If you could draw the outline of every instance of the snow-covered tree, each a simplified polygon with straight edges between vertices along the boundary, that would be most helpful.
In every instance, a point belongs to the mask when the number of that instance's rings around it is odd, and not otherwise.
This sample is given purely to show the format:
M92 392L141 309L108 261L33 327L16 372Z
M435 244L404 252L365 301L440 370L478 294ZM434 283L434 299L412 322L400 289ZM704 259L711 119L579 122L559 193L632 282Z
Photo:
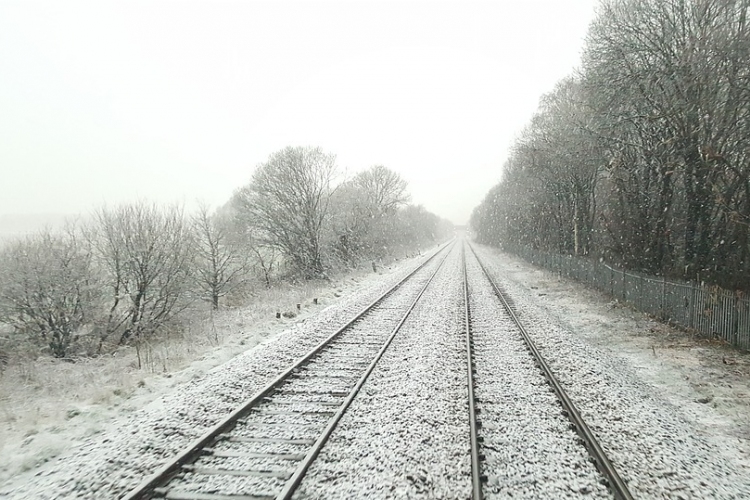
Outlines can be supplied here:
M288 147L271 155L267 162L258 166L249 184L238 191L232 201L236 215L245 219L263 243L279 249L290 262L306 277L321 276L325 270L321 244L324 224L328 211L336 171L335 156L324 153L320 148L304 147Z

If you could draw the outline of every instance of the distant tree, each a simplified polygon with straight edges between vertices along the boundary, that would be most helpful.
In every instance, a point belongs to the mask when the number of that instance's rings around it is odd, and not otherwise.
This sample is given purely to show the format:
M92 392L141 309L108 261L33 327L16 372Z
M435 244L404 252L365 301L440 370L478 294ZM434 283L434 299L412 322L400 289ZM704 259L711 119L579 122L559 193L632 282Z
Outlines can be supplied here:
M335 157L324 153L320 148L302 147L288 147L271 155L267 162L258 166L249 184L235 194L233 202L237 215L244 218L265 245L278 248L289 261L307 278L321 276L324 270L321 241L324 222L326 218L333 189L332 183L336 172Z
M568 254L587 255L591 248L597 212L596 191L606 161L605 153L591 132L585 95L578 79L568 78L559 83L552 92L542 97L538 111L513 145L510 157L504 166L503 182L492 189L473 219L474 228L484 241L504 244L511 247L520 244Z
M520 244L531 245L530 234L526 232L529 226L528 214L525 197L529 191L522 186L522 181L512 180L509 174L510 170L506 164L504 179L503 182L493 187L484 198L481 204L474 209L471 216L470 225L475 233L478 242L502 247L509 247Z
M370 228L370 215L363 205L362 200L362 194L354 182L350 180L341 184L331 198L331 208L329 212L330 228L329 245L336 256L348 265L352 265L365 255L366 245L365 241Z
M261 236L260 230L248 217L246 212L239 211L236 196L230 202L218 209L215 215L215 222L226 234L228 243L243 261L246 273L259 277L266 287L270 287L279 263L279 250L268 239Z
M193 269L193 275L196 283L209 299L214 310L219 309L220 298L224 296L242 284L243 278L247 269L247 260L241 251L238 245L232 243L225 225L217 222L215 218L210 216L207 206L201 205L192 219L195 245L195 259Z
M140 342L161 328L186 306L193 246L189 224L186 220L181 209L174 207L161 210L156 206L143 203L135 203L111 209L103 208L96 213L97 231L95 241L109 294L109 312L101 333L102 340L112 334L117 333L121 344L134 338L140 361Z
M266 288L270 288L272 283L272 279L274 275L274 267L278 265L278 253L276 248L261 242L257 242L248 248L253 256L254 266L256 271L261 277Z
M333 244L336 251L346 262L353 263L364 257L380 257L389 243L397 240L395 219L398 210L410 200L406 190L407 184L397 173L381 165L376 165L358 174L348 181L339 186L331 202L331 216L335 242Z
M397 234L399 234L398 242L403 245L410 246L416 246L436 243L445 238L448 232L453 227L450 223L441 219L436 215L428 211L421 205L408 205L399 211L398 218L398 229Z
M47 346L54 357L65 358L79 338L81 331L90 320L98 298L97 284L93 274L91 249L75 228L71 227L61 234L54 234L47 230L8 244L0 252L0 322L10 324L17 333L28 335Z
M408 203L410 199L407 189L407 182L396 172L381 165L376 165L354 176L352 181L363 197L359 201L374 215L393 213Z

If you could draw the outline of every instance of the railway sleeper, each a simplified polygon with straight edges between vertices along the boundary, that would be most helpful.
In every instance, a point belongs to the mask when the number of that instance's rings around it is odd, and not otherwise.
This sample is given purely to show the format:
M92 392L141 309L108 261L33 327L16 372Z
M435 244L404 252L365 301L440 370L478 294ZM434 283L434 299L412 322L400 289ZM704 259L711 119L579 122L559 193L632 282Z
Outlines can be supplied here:
M275 438L249 437L242 436L229 436L226 441L237 443L280 443L296 445L310 446L315 443L315 440L309 439L297 439Z
M223 475L245 477L267 477L278 478L286 480L291 476L293 472L286 470L254 470L250 469L246 470L241 470L217 468L203 467L190 464L182 465L183 470L196 474L207 475Z
M244 495L232 495L209 493L201 493L177 490L176 492L167 487L154 489L154 493L168 500L273 500L277 497L271 493Z
M304 400L278 400L271 397L267 397L269 398L264 398L264 402L273 405L317 405L330 407L334 407L341 406L342 402L334 401L326 401Z
M274 453L262 452L248 452L225 450L218 450L214 448L205 448L203 451L208 455L221 458L259 459L266 458L271 458L279 460L298 461L304 459L305 454Z
M311 410L307 409L303 410L297 410L293 409L285 410L278 410L263 408L254 408L251 410L255 413L265 415L319 415L323 416L336 414L334 411L320 410Z

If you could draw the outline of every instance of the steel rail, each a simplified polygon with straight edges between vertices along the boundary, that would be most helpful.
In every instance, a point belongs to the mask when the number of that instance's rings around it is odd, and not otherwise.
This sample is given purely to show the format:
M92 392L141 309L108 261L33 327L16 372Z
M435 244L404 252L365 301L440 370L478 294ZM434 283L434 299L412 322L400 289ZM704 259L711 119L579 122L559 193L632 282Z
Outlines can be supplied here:
M410 315L446 260L450 252L448 252L441 261L439 266L433 273L415 298L399 322L394 328L387 339L347 397L337 412L331 419L323 432L319 437L293 475L287 482L282 490L277 496L276 500L290 500L308 469L318 455L337 425L387 349Z
M465 253L465 246L462 245L461 258L462 256L464 303L465 335L468 371L467 371L470 438L471 469L472 481L472 500L482 500L483 496L482 489L482 480L480 466L481 465L478 441L478 430L475 405L476 401L474 393L474 374L475 368L473 342L470 324L470 310L468 280Z
M480 259L472 245L466 242L483 272L506 311L518 328L527 347L563 406L564 414L568 417L590 455L596 467L604 477L610 490L617 500L630 500L634 499L627 486L607 456L597 439L584 420L580 413L555 376L553 372L531 338L528 332L513 310L505 295L500 289Z
M156 489L162 487L167 484L180 472L183 465L195 461L206 447L214 443L221 435L231 431L237 422L299 368L325 349L328 345L398 289L418 272L426 267L433 259L447 248L446 258L457 240L453 239L438 249L423 262L358 313L341 327L321 342L266 385L253 396L213 426L200 437L192 442L173 458L166 463L133 490L121 498L121 500L144 500L153 498Z

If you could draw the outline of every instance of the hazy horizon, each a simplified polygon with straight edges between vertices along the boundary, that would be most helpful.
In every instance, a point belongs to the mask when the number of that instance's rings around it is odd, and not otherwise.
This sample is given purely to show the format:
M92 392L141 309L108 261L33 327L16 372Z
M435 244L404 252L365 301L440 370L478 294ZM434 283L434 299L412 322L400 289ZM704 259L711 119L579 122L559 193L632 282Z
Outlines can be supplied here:
M534 113L540 97L575 68L596 0L524 2L249 2L154 3L150 2L7 2L0 4L0 110L4 117L0 125L0 167L3 178L0 214L86 214L102 205L139 200L190 205L201 199L214 207L225 203L234 190L248 182L254 167L285 146L317 146L337 156L340 168L351 174L379 163L399 173L408 183L413 202L455 223L463 225L490 187L498 182L509 146Z

